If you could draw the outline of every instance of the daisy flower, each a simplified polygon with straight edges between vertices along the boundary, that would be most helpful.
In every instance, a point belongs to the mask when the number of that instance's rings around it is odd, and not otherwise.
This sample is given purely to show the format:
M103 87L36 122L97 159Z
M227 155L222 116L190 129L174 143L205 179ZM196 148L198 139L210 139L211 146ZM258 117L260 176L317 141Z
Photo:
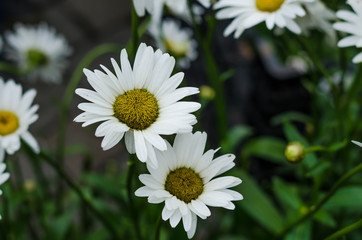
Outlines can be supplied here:
M358 0L348 0L347 2L352 8L355 11L353 12L345 10L341 10L337 11L337 17L345 21L346 22L338 22L333 25L334 29L351 34L351 36L348 36L342 39L338 42L338 47L347 47L351 46L362 47L362 30L361 32L362 24L362 1ZM352 59L353 63L357 63L362 62L362 52L358 54Z
M225 30L223 35L227 36L234 32L234 37L237 38L247 29L252 27L264 21L269 30L273 29L275 25L281 28L286 28L297 34L301 33L300 27L296 24L295 19L298 16L303 16L306 14L301 4L304 2L312 2L315 0L241 0L220 0L214 5L214 9L220 10L216 13L216 18L221 19L235 18L233 20Z
M185 231L187 232L188 238L192 238L196 231L197 217L205 219L212 214L207 206L216 207L221 207L232 210L236 207L231 201L243 200L241 193L228 189L241 183L240 179L232 176L214 177L224 173L230 169L235 165L233 161L236 157L232 154L227 154L213 160L216 150L208 150L205 154L204 151L207 137L206 133L197 132L194 134L190 133L186 134L177 134L174 142L173 147L167 142L167 150L163 152L156 150L156 155L159 162L159 168L155 169L147 163L147 168L150 174L141 174L139 177L140 181L145 185L136 191L135 195L141 197L148 197L148 203L157 203L166 202L162 212L162 219L166 221L169 220L172 227L174 227L182 220Z
M161 49L162 51L167 52L177 59L177 63L183 68L188 68L191 61L196 59L197 55L197 51L196 49L197 45L196 41L192 37L192 31L189 29L181 28L180 24L172 20L166 20L162 22L161 29L155 24L151 24L149 30L150 33L156 41L157 47Z
M75 118L75 122L84 122L82 127L101 121L106 121L99 125L95 133L96 137L104 137L101 146L104 150L108 150L117 144L124 136L127 149L130 153L136 153L138 158L143 162L149 159L155 168L157 161L153 147L162 151L167 149L166 144L160 134L168 135L178 133L192 132L192 125L197 122L195 116L190 113L199 109L201 105L195 102L178 101L183 98L198 93L199 89L192 87L185 87L177 89L185 75L181 72L171 76L176 60L168 54L163 54L160 49L156 51L142 42L137 51L134 64L132 70L125 48L121 52L120 59L121 69L115 60L111 59L115 75L105 67L101 65L105 73L99 70L91 71L85 68L84 72L95 91L84 89L77 89L76 93L92 103L82 103L77 106L85 112Z
M38 110L38 105L31 106L36 94L36 90L32 89L29 90L22 95L22 88L20 84L16 84L13 80L9 80L5 83L1 77L0 80L0 162L4 161L5 152L10 155L19 150L21 144L20 139L21 137L35 152L39 152L39 147L37 142L33 136L29 133L28 129L29 125L33 123L38 119L38 115L34 113Z
M8 180L8 179L10 175L9 173L5 172L4 173L6 166L4 163L0 163L0 185L1 185ZM2 195L2 191L0 189L0 195ZM1 219L1 214L0 216L0 221Z
M47 24L43 23L37 26L26 26L22 24L15 24L15 33L8 32L5 37L10 48L8 50L8 57L13 60L16 61L20 68L25 71L29 71L28 77L33 80L39 78L47 82L58 83L60 82L62 72L66 64L66 57L70 56L71 50L64 37L56 33L55 29L50 27Z

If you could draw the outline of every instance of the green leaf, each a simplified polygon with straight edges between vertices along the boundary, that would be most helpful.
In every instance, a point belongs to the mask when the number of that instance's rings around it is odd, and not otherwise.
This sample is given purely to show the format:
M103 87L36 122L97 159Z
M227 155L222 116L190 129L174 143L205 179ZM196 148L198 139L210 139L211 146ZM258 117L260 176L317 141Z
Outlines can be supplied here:
M228 134L225 141L224 139L221 144L221 149L223 153L227 153L234 152L234 150L239 143L244 139L248 137L252 134L252 130L250 127L242 125L238 125L234 127L228 132Z
M313 218L319 222L325 225L326 226L330 227L334 227L336 226L336 222L333 218L331 214L329 214L326 210L322 209L321 209L316 213L315 214Z
M284 152L286 145L282 140L276 138L270 137L262 137L260 138L254 139L249 141L244 147L241 152L242 158L247 158L250 156L254 156L259 157L272 162L286 164L287 160L285 159Z
M307 177L312 177L318 175L322 172L327 169L331 166L331 163L329 162L323 161L325 162L322 162L318 164L309 171L306 174Z
M299 225L288 234L284 239L287 240L308 240L312 239L311 236L311 221L307 221L302 224Z
M243 195L244 199L235 203L244 210L248 214L257 222L262 226L271 232L275 234L279 233L283 228L283 218L267 195L267 194L262 191L252 177L247 174L247 173L240 169L235 169L230 172L231 175L238 177L244 182L233 189L237 191Z
M280 179L274 176L273 181L273 190L276 196L286 211L288 213L291 209L296 211L301 207L302 203L302 202L298 195L297 188L290 185L288 185Z
M71 145L66 147L65 151L66 155L73 155L78 154L89 155L91 152L89 146L82 144L73 144Z
M348 209L349 209L355 212L362 213L362 187L360 186L348 186L340 189L330 198L328 202L326 202L323 208L324 209L331 210L341 210L341 208Z
M70 212L66 212L66 213L62 215L55 219L53 223L50 225L51 233L49 237L49 239L64 239L67 232L72 222L71 220L72 216L72 213Z
M288 112L280 114L276 116L271 119L271 125L275 125L274 126L282 124L287 121L296 121L306 123L311 122L311 118L303 113L291 111L292 112Z

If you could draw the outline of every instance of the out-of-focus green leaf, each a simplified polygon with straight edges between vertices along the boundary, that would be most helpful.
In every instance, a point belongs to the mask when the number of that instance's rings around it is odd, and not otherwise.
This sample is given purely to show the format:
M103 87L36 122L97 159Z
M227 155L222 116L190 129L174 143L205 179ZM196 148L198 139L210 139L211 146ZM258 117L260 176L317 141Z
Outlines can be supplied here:
M302 204L302 202L298 195L297 190L298 189L289 185L288 185L280 179L274 176L273 181L273 191L278 199L280 203L284 208L286 212L290 212L290 209L294 210L298 210Z
M125 182L122 183L124 184L118 183L113 179L109 179L97 174L87 173L89 174L83 174L82 176L82 180L87 184L103 192L117 197L124 198L125 196Z
M299 225L288 234L284 239L285 240L311 240L311 221L307 221L302 224Z
M91 152L88 146L83 144L74 144L66 147L65 151L66 155L70 155L79 154L87 155Z
M361 213L362 211L362 187L360 186L348 186L340 189L335 193L323 207L323 209L340 211L342 209L351 209L352 211Z
M232 77L233 77L233 76L235 73L236 72L235 69L230 69L220 74L219 78L221 82L223 82L227 80Z
M109 234L107 230L105 229L98 229L100 230L93 231L89 234L86 235L84 239L87 240L94 240L105 239L109 239Z
M346 146L348 142L349 141L345 140L341 142L338 142L334 143L328 147L328 151L333 152L337 151L342 148Z
M327 162L326 161L322 162L318 164L309 171L306 174L307 177L312 177L318 175L325 170L329 168L331 164L329 163L331 162Z
M239 192L244 196L244 200L235 202L258 223L269 231L276 234L280 232L283 228L283 218L267 195L262 190L257 184L254 179L241 169L235 169L230 172L230 176L231 175L238 177L244 182L233 189Z
M285 159L284 152L286 145L282 140L276 138L270 137L262 137L255 139L251 140L246 144L242 150L241 154L243 158L247 158L250 156L254 156L259 157L272 162L286 164L287 160Z
M306 123L311 122L311 118L308 116L302 113L298 112L285 112L287 113L283 113L276 116L271 119L271 125L278 125L282 124L287 121L296 121Z
M335 227L336 225L336 223L331 214L330 214L326 211L324 209L320 209L316 214L315 212L314 219L323 224L326 226L331 227Z
M70 212L66 212L66 213L60 216L54 220L50 226L51 231L50 235L51 234L48 239L55 239L53 240L61 239L65 239L65 235L70 226L72 222L71 220L72 216L72 213Z
M221 149L223 153L228 153L233 152L236 146L244 139L252 134L252 130L250 127L241 125L240 125L233 127L228 133L228 134L225 141L224 139L221 144Z

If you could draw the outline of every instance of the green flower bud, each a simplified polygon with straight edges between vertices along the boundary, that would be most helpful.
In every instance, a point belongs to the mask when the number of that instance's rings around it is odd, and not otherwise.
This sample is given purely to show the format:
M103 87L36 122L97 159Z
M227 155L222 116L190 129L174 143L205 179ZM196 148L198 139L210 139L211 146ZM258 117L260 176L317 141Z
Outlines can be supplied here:
M296 163L300 162L305 156L306 153L305 150L304 146L299 142L289 142L285 150L285 156L289 162Z

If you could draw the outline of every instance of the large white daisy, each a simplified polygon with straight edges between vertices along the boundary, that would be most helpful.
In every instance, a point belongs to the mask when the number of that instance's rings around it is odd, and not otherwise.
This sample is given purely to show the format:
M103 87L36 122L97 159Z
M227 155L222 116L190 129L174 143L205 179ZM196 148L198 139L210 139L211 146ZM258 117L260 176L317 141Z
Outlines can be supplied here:
M348 0L347 2L352 8L355 12L345 10L341 10L337 11L337 17L345 21L346 22L336 22L333 26L336 30L344 32L351 34L351 36L348 36L342 39L338 42L338 47L347 47L351 46L362 47L362 1L358 0ZM358 54L352 59L353 63L357 63L362 62L362 52Z
M99 125L95 133L96 137L104 137L101 145L104 150L108 150L117 144L124 136L127 149L130 153L136 153L138 158L143 162L150 159L153 166L158 166L153 146L162 151L167 149L166 144L160 134L168 135L178 133L191 132L193 124L197 122L195 116L190 113L199 109L201 105L195 102L178 101L181 99L199 92L198 88L190 87L177 88L183 80L184 74L181 72L171 76L176 60L168 54L163 54L160 49L154 52L152 48L143 43L138 48L132 70L125 48L121 52L120 59L121 69L115 60L111 59L116 76L105 67L101 65L105 73L98 70L92 71L85 69L84 72L95 91L84 89L77 89L76 94L92 102L90 103L82 103L77 106L85 112L74 118L78 122L84 122L82 127L101 121L106 121Z
M4 172L6 168L6 167L5 163L0 163L0 186L5 182L7 181L10 176L10 174L6 172ZM2 195L2 190L0 190L0 195ZM0 216L0 221L1 219L1 214Z
M183 68L188 68L191 61L196 59L197 55L197 43L192 37L192 30L185 28L181 28L180 23L173 20L166 20L162 22L161 27L157 24L150 24L149 31L153 37L156 41L157 47L163 51L169 53L177 59L177 64Z
M234 37L237 38L247 29L252 27L262 22L265 22L268 29L273 29L275 25L281 28L286 28L297 34L301 33L300 27L296 24L295 19L298 16L305 16L305 11L301 5L304 2L312 2L315 0L220 0L214 5L214 9L220 10L216 14L217 19L226 19L233 18L233 20L224 31L224 35L227 36L234 32Z
M145 185L135 192L136 196L143 197L148 197L148 202L153 203L157 203L166 202L162 212L162 219L166 221L170 220L171 227L175 227L182 218L184 228L189 238L192 238L196 230L197 220L197 216L205 220L211 213L208 206L215 207L221 207L233 210L236 206L231 202L244 199L241 194L235 191L228 189L241 183L241 179L231 176L224 176L213 179L214 177L224 173L230 169L235 165L233 161L236 157L232 154L227 154L213 160L216 150L208 150L205 154L204 151L207 137L206 133L195 132L197 133L180 134L176 135L173 147L167 142L167 150L163 152L156 150L156 156L159 162L159 167L155 169L147 163L147 168L150 174L143 174L139 176L140 181Z
M22 88L20 84L16 84L13 80L9 80L5 83L1 77L0 80L0 162L3 161L5 152L10 155L19 149L21 144L20 139L21 138L31 146L35 152L39 152L39 147L37 142L33 136L28 132L29 125L33 123L38 119L38 115L34 113L38 110L38 105L31 106L36 94L36 90L32 89L29 90L22 95Z
M43 23L36 26L26 26L22 24L15 24L15 32L6 32L6 40L10 48L8 50L8 57L16 62L23 71L29 71L28 78L34 80L39 78L47 82L59 83L61 80L62 72L66 65L66 59L71 53L71 49L63 36L56 33L55 29L50 27L47 24Z

